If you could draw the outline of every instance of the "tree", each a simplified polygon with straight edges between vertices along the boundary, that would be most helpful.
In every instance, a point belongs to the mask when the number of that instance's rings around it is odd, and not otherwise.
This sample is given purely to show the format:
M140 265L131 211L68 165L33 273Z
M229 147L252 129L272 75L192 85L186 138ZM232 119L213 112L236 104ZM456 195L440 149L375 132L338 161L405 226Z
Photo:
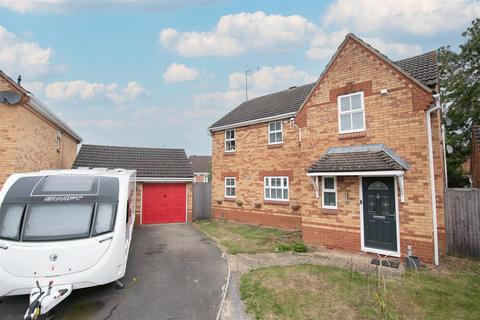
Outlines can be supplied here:
M480 124L480 18L476 18L462 35L465 39L465 43L460 46L460 52L455 52L451 50L450 46L440 48L438 52L440 87L441 101L447 109L447 115L453 122L446 127L446 144L453 148L453 152L447 155L447 167L449 187L464 187L469 184L468 180L463 171L461 166L469 156L471 151L471 132L473 124Z

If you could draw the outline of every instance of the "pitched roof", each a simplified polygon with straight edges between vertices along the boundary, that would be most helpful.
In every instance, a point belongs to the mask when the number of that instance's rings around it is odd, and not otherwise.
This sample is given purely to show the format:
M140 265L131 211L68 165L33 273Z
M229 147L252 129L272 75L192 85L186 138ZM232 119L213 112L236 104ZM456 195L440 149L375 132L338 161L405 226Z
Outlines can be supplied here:
M194 173L205 173L209 172L211 165L211 156L203 156L193 155L188 158L190 162Z
M210 130L218 130L222 129L226 126L238 126L246 122L268 118L298 112L304 102L309 96L317 82L274 93L245 101L210 126ZM435 86L438 82L438 69L436 55L434 51L406 59L395 62L391 60L376 49L359 38L352 34L348 34L333 57L320 76L320 80L338 53L343 44L350 38L355 40L410 79L426 90L430 91L430 87Z
M426 85L430 87L438 84L438 71L437 56L436 51L432 51L426 53L409 58L401 60L395 62L395 64L399 66L414 77L419 80Z
M83 144L72 167L73 168L83 167L96 168L105 168L112 169L119 168L137 170L137 177L152 178L193 178L193 173L191 165L183 149L170 149L150 148L128 147L97 145Z
M28 97L28 105L52 123L57 126L77 141L77 143L81 143L83 138L79 135L71 128L69 124L64 121L60 118L41 101L30 92L17 83L1 70L0 71L0 77L4 79L17 90L22 94Z
M265 118L287 114L292 114L296 112L314 86L314 82L303 86L295 87L289 89L248 100L242 103L223 117L211 125L210 129L216 128L228 125L240 123Z
M362 145L347 147L336 147L328 149L324 155L307 169L308 173L323 172L346 172L369 171L406 170L410 166L390 149L381 144L373 144L371 145Z

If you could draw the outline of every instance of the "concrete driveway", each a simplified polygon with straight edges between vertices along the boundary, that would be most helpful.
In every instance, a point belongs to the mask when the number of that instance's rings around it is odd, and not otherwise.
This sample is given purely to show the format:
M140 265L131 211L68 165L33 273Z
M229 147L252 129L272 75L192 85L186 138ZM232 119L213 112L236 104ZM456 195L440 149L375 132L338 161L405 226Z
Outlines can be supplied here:
M221 301L222 291L227 275L227 261L214 243L190 224L169 224L150 226L136 226L130 253L126 276L123 280L126 285L125 289L118 290L112 285L77 290L56 308L56 319L122 319L197 319L202 320L215 319ZM28 303L28 296L0 297L0 319L5 320L17 320L22 319Z

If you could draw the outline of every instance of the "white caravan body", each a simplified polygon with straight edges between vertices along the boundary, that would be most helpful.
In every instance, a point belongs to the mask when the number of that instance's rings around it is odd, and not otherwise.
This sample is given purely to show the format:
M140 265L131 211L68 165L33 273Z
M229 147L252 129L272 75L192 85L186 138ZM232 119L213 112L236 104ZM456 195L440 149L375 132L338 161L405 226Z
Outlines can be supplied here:
M114 170L98 169L74 169L70 170L53 170L30 173L14 174L8 178L0 193L0 296L28 294L37 287L36 280L44 288L50 283L57 287L67 286L72 289L76 289L106 284L122 278L125 273L135 216L135 171L119 169Z

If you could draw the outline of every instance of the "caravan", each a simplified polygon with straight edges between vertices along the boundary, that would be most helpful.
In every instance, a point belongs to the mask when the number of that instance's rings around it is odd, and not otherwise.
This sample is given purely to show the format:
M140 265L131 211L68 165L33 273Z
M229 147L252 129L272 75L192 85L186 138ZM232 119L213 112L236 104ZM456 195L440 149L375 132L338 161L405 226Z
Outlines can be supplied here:
M34 319L48 312L71 293L75 289L101 285L116 281L124 276L130 247L135 216L135 172L121 169L112 170L100 169L80 169L76 170L43 171L34 173L14 174L7 180L0 193L0 296L30 294L30 305L25 315L25 319Z

